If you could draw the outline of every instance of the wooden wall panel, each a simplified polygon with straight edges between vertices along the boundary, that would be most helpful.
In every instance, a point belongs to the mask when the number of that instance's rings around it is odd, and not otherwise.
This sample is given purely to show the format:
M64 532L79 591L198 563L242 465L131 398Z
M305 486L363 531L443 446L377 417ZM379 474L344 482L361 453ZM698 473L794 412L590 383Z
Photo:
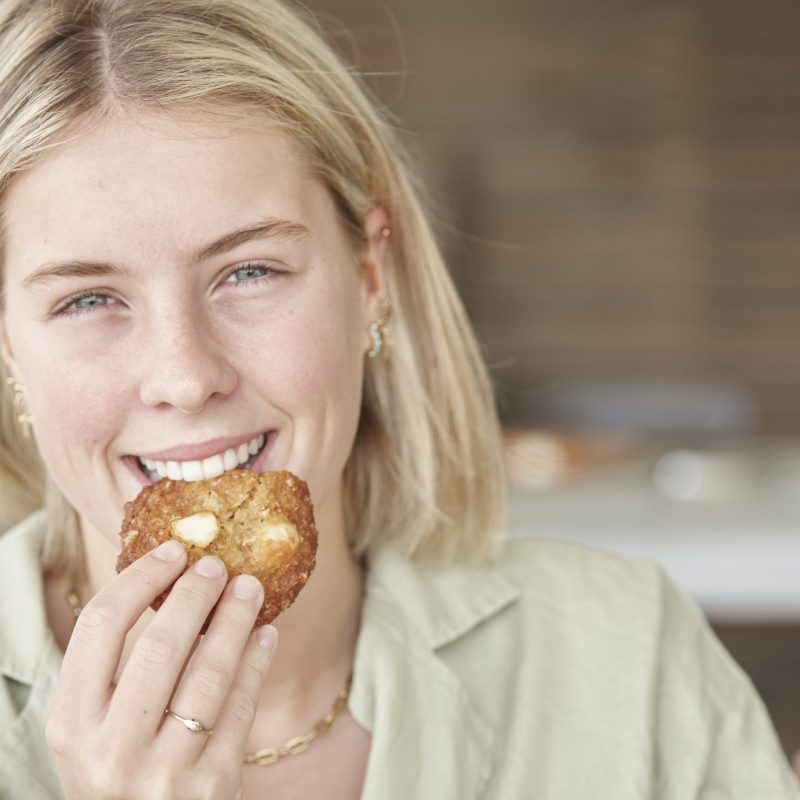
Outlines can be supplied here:
M310 5L333 30L350 29L353 37L337 36L344 52L372 75L370 85L402 119L442 207L442 234L456 279L495 374L501 405L509 422L550 423L560 388L598 381L665 380L686 386L698 381L726 381L750 397L758 410L758 432L800 434L800 5L794 0L688 0L684 2L567 0L448 0L383 3L315 0Z

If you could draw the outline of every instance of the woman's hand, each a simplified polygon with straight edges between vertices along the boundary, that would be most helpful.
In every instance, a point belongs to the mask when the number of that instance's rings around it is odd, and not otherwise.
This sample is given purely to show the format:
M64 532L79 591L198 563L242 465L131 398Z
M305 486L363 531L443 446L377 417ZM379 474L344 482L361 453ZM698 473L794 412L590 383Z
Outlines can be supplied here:
M212 557L202 559L176 580L185 566L186 555L179 543L170 540L135 562L90 601L79 616L68 647L46 736L56 759L65 795L70 800L213 798L217 800L240 797L243 756L255 713L261 684L275 647L277 632L270 625L250 633L264 594L260 583L252 576L238 576L226 588L226 573L221 561ZM114 682L126 635L151 602L174 582L169 596L136 642L116 686ZM166 708L213 729L213 735L188 730L181 722L164 714ZM207 633L193 651L201 626L218 601Z

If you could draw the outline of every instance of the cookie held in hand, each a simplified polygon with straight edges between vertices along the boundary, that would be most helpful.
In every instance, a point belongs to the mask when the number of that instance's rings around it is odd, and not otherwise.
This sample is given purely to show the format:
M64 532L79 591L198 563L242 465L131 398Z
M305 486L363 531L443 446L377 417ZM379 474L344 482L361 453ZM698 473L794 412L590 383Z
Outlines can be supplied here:
M136 498L127 504L120 534L122 546L116 565L118 573L163 541L174 538L183 544L188 554L187 568L204 556L215 555L225 563L229 579L243 573L254 575L264 586L264 602L253 628L270 622L293 603L315 566L317 535L307 484L288 471L257 473L245 470L231 470L216 478L191 482L163 479L144 488ZM157 611L167 595L168 590L155 599L151 607ZM207 619L201 632L208 628Z

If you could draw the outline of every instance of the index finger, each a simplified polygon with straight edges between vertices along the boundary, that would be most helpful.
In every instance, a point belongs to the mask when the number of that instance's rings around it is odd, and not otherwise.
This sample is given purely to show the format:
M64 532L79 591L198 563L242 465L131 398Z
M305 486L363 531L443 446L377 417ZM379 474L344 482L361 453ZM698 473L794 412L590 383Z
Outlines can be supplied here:
M101 716L113 691L112 684L119 662L127 633L156 597L170 586L182 572L186 561L186 552L178 541L168 540L136 561L120 573L115 580L98 592L82 610L77 620L65 654L54 709L54 715L65 703L75 709L79 708L84 716Z

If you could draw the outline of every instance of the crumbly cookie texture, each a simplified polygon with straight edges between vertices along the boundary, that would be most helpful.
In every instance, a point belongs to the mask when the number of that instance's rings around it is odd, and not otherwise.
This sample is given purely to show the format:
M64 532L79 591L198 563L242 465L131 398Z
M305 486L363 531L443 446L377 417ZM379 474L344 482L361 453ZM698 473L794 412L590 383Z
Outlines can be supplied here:
M171 538L182 542L188 553L187 568L205 555L215 555L225 563L229 579L243 573L254 575L264 586L265 598L254 627L269 623L293 603L314 568L318 536L306 482L287 471L257 473L246 470L232 470L214 479L189 482L164 479L144 488L134 501L127 503L120 535L122 547L115 566L119 572L157 545ZM167 591L158 596L151 606L157 611L167 596ZM209 626L207 619L201 632Z

